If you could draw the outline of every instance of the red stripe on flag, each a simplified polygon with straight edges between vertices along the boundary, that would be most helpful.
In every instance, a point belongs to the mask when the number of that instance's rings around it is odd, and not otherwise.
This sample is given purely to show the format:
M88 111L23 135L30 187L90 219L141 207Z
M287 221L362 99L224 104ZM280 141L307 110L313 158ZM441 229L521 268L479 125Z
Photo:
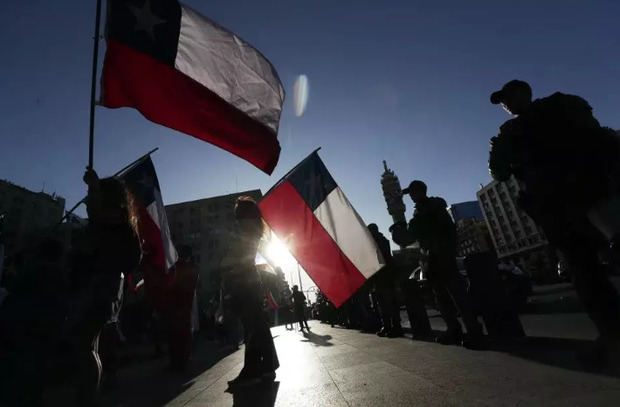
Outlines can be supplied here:
M276 134L270 129L231 105L201 84L175 69L110 38L107 43L107 48L102 77L102 105L110 108L127 107L137 108L148 120L177 130L213 144L246 160L270 175L278 162L280 147Z
M289 182L285 181L261 200L259 204L263 216L265 220L282 241L286 241L291 252L316 284L337 308L343 303L366 281L364 277L348 258L344 255L336 243L323 227L294 187Z
M143 256L141 260L140 268L144 278L145 289L148 297L154 306L161 311L167 309L168 304L170 275L166 274L166 270L164 253L160 230L145 208L143 204L137 204L138 220L138 231L141 242Z

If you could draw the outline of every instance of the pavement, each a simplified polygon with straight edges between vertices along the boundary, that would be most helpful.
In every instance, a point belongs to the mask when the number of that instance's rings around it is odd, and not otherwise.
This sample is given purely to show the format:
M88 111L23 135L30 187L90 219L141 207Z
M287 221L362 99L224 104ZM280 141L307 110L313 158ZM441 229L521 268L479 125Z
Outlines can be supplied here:
M430 342L414 341L410 337L386 338L310 321L311 333L287 330L281 326L272 329L280 363L275 382L234 390L228 388L227 382L236 377L243 365L243 347L237 350L219 347L214 343L201 339L196 342L191 368L185 376L164 373L165 359L151 359L128 365L120 371L118 387L105 389L102 407L148 407L248 406L257 407L293 406L523 406L618 406L620 401L620 367L589 370L578 361L577 352L591 345L596 333L590 321L583 312L556 312L546 314L535 313L520 316L528 337L510 345L492 346L493 350L475 351L455 346L444 346ZM69 394L56 393L55 397L48 397L46 406L64 406ZM435 314L430 314L433 330L443 330L443 321ZM541 295L565 296L565 288L545 291Z

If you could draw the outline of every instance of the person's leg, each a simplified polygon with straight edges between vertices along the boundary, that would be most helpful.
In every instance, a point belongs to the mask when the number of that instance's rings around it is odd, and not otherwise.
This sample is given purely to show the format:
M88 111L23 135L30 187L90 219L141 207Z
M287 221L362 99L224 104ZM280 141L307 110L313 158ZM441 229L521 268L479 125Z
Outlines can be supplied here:
M462 327L457 318L457 310L449 291L443 281L435 280L430 282L436 298L438 308L442 318L446 324L448 330L437 340L441 343L448 344L459 344L462 338Z
M302 309L297 308L295 311L296 317L300 327L299 331L303 331L304 329L303 320L304 322L304 314Z
M477 339L481 336L482 332L481 326L477 319L473 306L468 295L465 283L464 278L455 272L453 277L447 280L446 284L447 290L457 310L460 314L462 318L466 328L468 336L473 340Z
M87 407L96 406L98 398L102 372L102 367L98 352L99 330L92 336L82 338L80 345L78 365L79 372L77 386L77 397L78 405Z
M620 307L617 292L609 279L605 268L599 264L596 252L591 247L576 248L566 255L572 272L574 285L587 313L594 323L601 337L613 340L620 341Z
M421 291L416 281L408 281L406 284L405 303L414 339L418 337L422 338L427 336L432 333L430 322L427 314L425 304L423 300Z

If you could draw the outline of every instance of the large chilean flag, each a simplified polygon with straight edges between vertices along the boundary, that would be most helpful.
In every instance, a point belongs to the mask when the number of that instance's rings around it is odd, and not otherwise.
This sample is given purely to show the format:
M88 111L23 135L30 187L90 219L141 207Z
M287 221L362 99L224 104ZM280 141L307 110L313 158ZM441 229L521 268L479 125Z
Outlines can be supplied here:
M149 120L193 136L222 148L248 161L270 175L278 161L280 149L277 133L284 96L284 91L275 69L261 53L234 34L175 0L109 0L107 19L107 50L103 68L101 104L109 108L128 107L136 108Z
M292 170L268 192L259 204L263 217L279 239L287 243L288 248L310 277L337 308L345 302L367 279L384 266L385 262L372 236L361 218L354 209L336 183L315 151Z

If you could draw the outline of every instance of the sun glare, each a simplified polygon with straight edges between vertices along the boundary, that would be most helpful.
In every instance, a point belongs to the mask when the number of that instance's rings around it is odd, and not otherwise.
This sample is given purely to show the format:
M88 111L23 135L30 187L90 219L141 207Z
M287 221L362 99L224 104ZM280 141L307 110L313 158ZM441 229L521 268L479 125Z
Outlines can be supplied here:
M270 242L266 246L266 254L272 262L276 265L282 267L294 260L287 247L284 243L279 240L276 236L272 234Z

